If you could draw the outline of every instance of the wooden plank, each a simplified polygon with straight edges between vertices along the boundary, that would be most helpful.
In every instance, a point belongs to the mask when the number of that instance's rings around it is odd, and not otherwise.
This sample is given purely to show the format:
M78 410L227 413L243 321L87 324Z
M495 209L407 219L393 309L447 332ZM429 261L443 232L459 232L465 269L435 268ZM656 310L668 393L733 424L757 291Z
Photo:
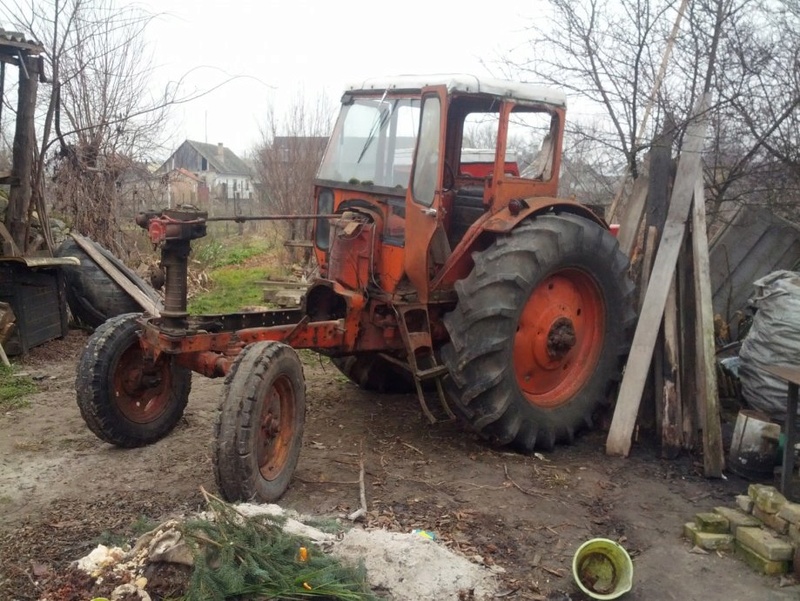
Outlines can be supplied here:
M686 223L690 212L695 183L701 175L701 156L707 124L704 114L708 105L708 95L703 95L693 114L700 117L687 128L665 226L657 253L643 308L639 318L627 365L620 389L606 445L606 452L611 455L627 456L630 452L631 438L663 314L667 296L684 236Z
M104 271L119 285L148 313L156 317L160 315L159 309L155 302L146 295L137 287L115 266L100 253L89 240L78 234L74 233L71 235L76 242L97 264Z
M630 258L636 245L637 240L646 204L649 181L648 177L646 173L642 173L637 179L634 184L630 200L625 209L625 213L620 225L620 228L617 237L620 245L620 249Z
M678 306L677 278L673 276L666 301L663 324L664 332L663 383L661 438L661 456L670 459L677 457L683 447L682 434L682 407L680 381Z
M718 478L722 476L724 461L716 371L713 315L709 257L706 228L705 213L704 186L701 176L695 181L694 199L692 213L692 234L694 258L694 277L696 304L697 384L698 400L702 399L705 412L703 427L703 441L704 473L706 477Z
M686 236L683 251L679 259L678 268L679 300L678 298L680 338L681 348L680 353L682 416L683 421L682 428L683 445L685 449L694 450L698 428L696 383L696 338L695 334L696 310L694 279L694 256L691 236Z
M649 284L651 272L652 271L656 240L658 236L658 229L654 226L650 226L645 237L645 252L641 266L640 283L638 307L638 311L641 313L647 289Z

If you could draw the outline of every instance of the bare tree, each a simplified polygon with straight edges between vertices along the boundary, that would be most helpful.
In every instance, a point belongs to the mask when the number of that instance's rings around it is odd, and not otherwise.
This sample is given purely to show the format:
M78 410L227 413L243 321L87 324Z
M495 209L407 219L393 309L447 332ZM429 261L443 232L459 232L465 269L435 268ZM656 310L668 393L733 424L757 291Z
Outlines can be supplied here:
M332 110L324 96L309 103L300 93L287 110L279 115L271 106L261 130L261 140L255 149L256 169L263 188L264 201L268 212L275 215L288 215L307 214L313 212L313 182L330 133ZM288 220L282 224L284 234L287 240L300 240L310 238L312 223L308 220Z
M764 177L789 184L797 158L797 127L800 80L798 0L563 0L550 0L552 19L538 21L530 28L531 44L525 59L507 59L502 67L508 73L554 84L566 89L592 112L603 115L603 126L587 128L580 118L571 117L568 135L596 148L589 154L614 158L636 176L641 154L663 122L676 124L676 143L699 93L710 88L716 101L709 116L713 127L713 145L707 156L707 179L712 185L710 196L712 207L745 194L751 201L754 193L766 194ZM652 109L654 117L646 128L641 125Z
M182 81L170 82L160 94L151 94L152 58L145 40L146 27L157 17L134 5L118 3L114 0L28 0L11 0L0 5L0 18L41 41L45 47L45 70L51 83L50 93L40 95L42 102L39 124L39 146L35 157L33 203L43 214L47 204L71 221L74 228L119 252L124 251L117 222L123 176L135 171L160 148L171 106L193 100L211 90L181 93Z

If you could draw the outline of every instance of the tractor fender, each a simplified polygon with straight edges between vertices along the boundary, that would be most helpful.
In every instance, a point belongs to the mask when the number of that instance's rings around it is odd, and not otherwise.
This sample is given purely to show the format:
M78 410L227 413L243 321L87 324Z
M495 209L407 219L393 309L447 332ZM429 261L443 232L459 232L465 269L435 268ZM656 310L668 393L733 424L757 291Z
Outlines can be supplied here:
M608 224L585 206L573 200L551 197L539 197L516 201L512 200L508 205L491 214L487 214L473 225L457 248L450 256L441 270L431 284L431 291L450 291L457 280L467 277L473 268L472 253L485 247L496 235L509 233L533 216L549 213L560 212L575 214L599 225L605 229L610 229ZM489 234L488 238L483 234Z
M588 219L609 230L608 223L585 206L573 200L548 197L542 197L518 201L522 206L515 214L510 207L514 201L493 214L483 225L483 230L498 233L507 233L513 230L522 222L531 216L551 212L564 212L574 214Z

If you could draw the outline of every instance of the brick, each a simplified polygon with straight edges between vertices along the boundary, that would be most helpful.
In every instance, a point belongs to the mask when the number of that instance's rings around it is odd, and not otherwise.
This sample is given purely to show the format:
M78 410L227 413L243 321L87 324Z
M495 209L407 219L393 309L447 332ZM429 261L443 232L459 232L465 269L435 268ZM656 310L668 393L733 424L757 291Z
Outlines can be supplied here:
M735 537L738 542L747 547L762 557L774 561L786 561L791 560L793 553L792 545L786 540L781 538L767 530L751 527L741 527L737 529Z
M756 506L753 510L753 517L763 522L767 526L779 534L785 534L788 532L789 522L782 518L777 514L766 513Z
M759 508L766 513L774 514L778 512L787 501L785 497L773 486L762 486L757 492L755 502L755 506Z
M729 532L729 524L727 519L718 513L702 512L695 515L695 522L701 532L724 534Z
M747 513L751 513L754 505L754 501L747 495L737 495L736 500L737 505L743 512Z
M771 575L784 574L788 572L789 566L789 561L777 561L767 559L737 541L735 547L736 556L740 558L752 568L757 571L764 574Z
M700 531L696 523L690 522L684 523L683 536L696 546L708 550L733 551L734 547L734 535L717 533L709 533Z
M714 508L714 511L726 519L729 524L729 530L733 535L738 527L760 527L761 523L758 519L740 510L722 506Z
M761 484L754 484L756 483L748 485L748 497L754 502L755 502L761 489L767 487L767 485Z
M800 504L787 501L779 511L777 515L791 524L800 525Z

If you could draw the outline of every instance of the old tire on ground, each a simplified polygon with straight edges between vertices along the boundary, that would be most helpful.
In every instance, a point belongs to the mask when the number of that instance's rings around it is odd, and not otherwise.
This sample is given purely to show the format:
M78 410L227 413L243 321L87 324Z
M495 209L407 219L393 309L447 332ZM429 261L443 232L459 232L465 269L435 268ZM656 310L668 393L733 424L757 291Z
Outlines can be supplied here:
M142 310L141 306L118 284L71 238L67 238L58 249L56 254L60 257L77 257L80 261L80 266L66 266L62 268L65 275L68 303L73 316L80 322L95 329L108 319L115 316ZM161 301L155 290L109 251L94 241L89 241L98 251L116 267L138 288L159 305Z
M289 484L301 451L305 412L305 384L302 365L296 351L283 343L268 341L248 345L237 357L226 379L216 424L216 433L213 455L216 480L222 496L229 501L245 501L253 499L263 502L274 502L282 496Z
M332 363L350 380L362 389L373 392L393 394L405 394L415 391L414 383L409 373L388 361L376 353L331 358Z
M97 329L90 338L78 365L76 382L77 402L82 416L90 430L102 440L121 447L132 448L153 443L168 435L175 427L181 418L187 403L191 385L191 371L174 363L172 356L164 355L153 366L145 363L139 341L139 314L126 314L109 319Z
M451 340L442 350L441 356L450 373L445 386L456 411L482 436L500 445L509 444L527 453L537 448L551 449L556 442L572 442L576 430L591 426L594 412L607 401L610 387L618 377L629 346L635 317L632 308L633 287L627 276L628 261L609 232L589 220L571 214L547 214L522 223L508 235L499 237L488 249L474 254L475 267L470 275L456 284L459 305L444 318Z

